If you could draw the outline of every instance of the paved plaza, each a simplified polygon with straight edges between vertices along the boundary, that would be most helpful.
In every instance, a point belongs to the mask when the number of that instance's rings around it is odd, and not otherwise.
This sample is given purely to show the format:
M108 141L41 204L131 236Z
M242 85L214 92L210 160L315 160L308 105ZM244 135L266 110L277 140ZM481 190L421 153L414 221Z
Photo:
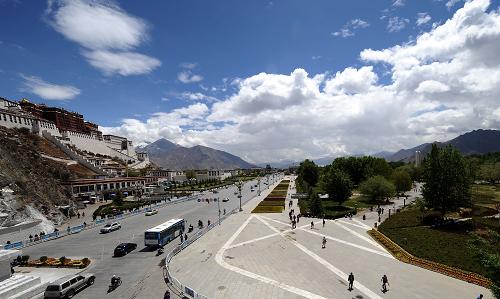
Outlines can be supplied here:
M367 219L363 222L361 214L351 219L345 218L334 220L327 220L324 228L320 219L300 218L297 228L292 230L288 217L289 208L280 214L251 214L250 212L267 193L263 193L261 197L254 199L245 205L243 212L232 216L173 258L170 265L171 274L185 285L210 298L468 298L475 298L481 293L487 298L491 298L490 292L484 288L398 261L366 233L379 217L375 212L367 213ZM381 276L387 274L389 281L389 291L384 294L381 290ZM355 275L354 290L348 291L347 277L351 271ZM324 235L327 239L326 248L322 249L322 239ZM292 209L299 212L295 200ZM314 221L314 228L311 229L310 221ZM396 207L403 203L396 201ZM384 216L388 214L386 206Z

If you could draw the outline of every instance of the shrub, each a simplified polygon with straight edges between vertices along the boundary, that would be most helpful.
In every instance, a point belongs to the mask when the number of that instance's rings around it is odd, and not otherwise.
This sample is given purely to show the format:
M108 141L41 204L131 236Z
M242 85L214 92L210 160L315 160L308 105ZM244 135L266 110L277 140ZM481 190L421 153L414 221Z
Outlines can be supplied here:
M66 257L64 256L63 256L59 258L59 260L61 264L61 265L65 265L64 264L66 260Z
M84 265L89 265L90 264L90 260L88 258L84 258L83 257L82 262Z
M47 261L48 257L46 256L41 256L39 260L41 261L39 262L45 263Z
M22 260L22 264L27 264L27 263L29 260L30 256L28 255L23 255L21 259Z
M429 211L431 212L427 212L423 217L422 222L424 225L433 225L437 223L438 221L442 220L442 216L440 212L436 211Z

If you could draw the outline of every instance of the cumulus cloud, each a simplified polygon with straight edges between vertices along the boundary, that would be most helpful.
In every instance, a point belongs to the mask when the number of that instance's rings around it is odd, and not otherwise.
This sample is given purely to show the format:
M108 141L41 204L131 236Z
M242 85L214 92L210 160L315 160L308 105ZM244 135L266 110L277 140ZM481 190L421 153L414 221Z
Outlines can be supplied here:
M369 23L361 19L353 19L348 22L338 31L332 33L333 36L347 37L354 36L355 34L354 30L355 32L356 29L369 27L370 25Z
M24 92L28 92L36 95L46 100L71 100L77 96L82 92L77 88L70 85L59 85L51 83L46 82L40 78L35 76L29 76L21 74L22 79L24 80L23 85L24 86L20 89Z
M427 23L432 19L430 15L428 13L424 12L425 13L418 13L417 16L416 24L417 26L421 26Z
M350 67L334 73L312 74L299 68L288 74L262 73L232 81L236 90L227 97L210 105L199 103L165 113L155 114L146 121L126 120L121 126L107 129L113 132L126 135L139 142L165 137L184 145L202 144L234 153L252 162L276 161L282 159L300 160L306 158L377 152L383 150L397 150L436 140L447 140L478 127L500 129L500 111L498 99L500 92L500 27L500 10L487 11L490 3L486 0L473 0L465 3L450 19L420 35L413 41L383 49L365 49L359 54L364 66ZM375 71L380 63L390 72L390 80L381 80Z
M405 5L405 0L394 0L392 4L392 6L401 7Z
M396 16L388 19L388 21L387 28L389 32L398 32L405 28L408 23L409 23L409 19L403 18L401 18L397 16Z
M118 74L126 76L149 73L162 64L158 59L142 54L131 51L149 39L147 23L143 20L128 14L113 2L92 0L60 0L58 1L49 1L46 16L49 24L66 38L78 44L85 49L82 54L92 66L102 71L107 75Z
M190 71L189 70L185 70L178 73L177 77L179 81L186 84L191 83L199 82L203 80L203 77L200 75L194 74Z

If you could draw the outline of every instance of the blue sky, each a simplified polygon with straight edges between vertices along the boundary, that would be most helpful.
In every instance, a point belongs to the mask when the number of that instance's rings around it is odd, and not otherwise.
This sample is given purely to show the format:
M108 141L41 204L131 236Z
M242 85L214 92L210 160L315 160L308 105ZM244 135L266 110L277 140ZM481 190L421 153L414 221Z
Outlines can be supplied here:
M247 137L245 129L250 123L226 116L219 110L242 97L242 82L260 73L290 76L296 69L305 69L310 80L317 75L332 79L347 68L359 69L370 65L375 76L374 85L385 88L394 87L398 63L360 57L364 49L382 50L414 43L417 37L442 25L464 6L464 1L430 0L408 1L373 1L361 0L339 1L149 1L146 6L143 1L122 1L106 4L96 1L19 1L0 0L0 96L15 100L25 97L35 102L42 102L80 112L90 121L96 122L114 132L125 134L139 142L152 141L158 137L165 137L186 145L200 143L232 151L256 162L261 155L252 156L233 144ZM375 146L345 144L346 135L340 140L319 140L317 149L303 148L300 144L309 142L301 139L282 148L272 147L265 149L266 160L306 156L322 156L376 150ZM432 130L422 138L412 141L444 137L461 132L465 128L451 124L455 129L445 128L440 124L441 129ZM124 119L132 121L156 132L140 139L131 132ZM161 129L172 124L148 127L149 122L158 121L159 113L179 125L166 131ZM484 15L496 13L498 1L481 1ZM424 104L407 115L421 117L420 111L444 112ZM412 145L409 131L390 147ZM231 140L214 140L212 135L217 132L225 134L227 129L233 133ZM182 109L197 109L198 117L185 116ZM456 112L456 106L441 102L434 107L447 107ZM496 127L496 113L492 123L474 126ZM327 84L326 80L317 80L320 91ZM270 92L264 102L275 101ZM331 124L332 131L339 130L339 124ZM122 57L123 52L133 56ZM332 148L324 143L336 144Z

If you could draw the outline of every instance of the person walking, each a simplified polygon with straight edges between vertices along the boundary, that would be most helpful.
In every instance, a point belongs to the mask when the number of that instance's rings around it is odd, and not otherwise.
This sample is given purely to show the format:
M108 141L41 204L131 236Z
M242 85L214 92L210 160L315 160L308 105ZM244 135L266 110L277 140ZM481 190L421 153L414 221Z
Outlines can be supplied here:
M385 293L388 291L387 286L388 285L389 285L388 279L386 275L384 274L381 279L382 283L382 292Z
M325 236L323 236L322 243L322 247L323 249L326 248L326 243L327 241Z
M299 223L300 215L299 213L297 216L297 221L295 222Z
M348 277L349 288L348 289L349 291L353 290L353 288L354 276L352 272L351 272Z
M311 221L311 229L315 228L314 227L314 223L315 222Z
M184 238L182 234L181 233L180 238L181 244L184 240Z
M476 298L478 299L482 299L483 298L483 294L481 294Z
M297 217L295 216L297 215L293 215L293 222L295 222Z
M322 222L323 226L323 229L325 227L325 223L326 223L324 216L323 218Z

